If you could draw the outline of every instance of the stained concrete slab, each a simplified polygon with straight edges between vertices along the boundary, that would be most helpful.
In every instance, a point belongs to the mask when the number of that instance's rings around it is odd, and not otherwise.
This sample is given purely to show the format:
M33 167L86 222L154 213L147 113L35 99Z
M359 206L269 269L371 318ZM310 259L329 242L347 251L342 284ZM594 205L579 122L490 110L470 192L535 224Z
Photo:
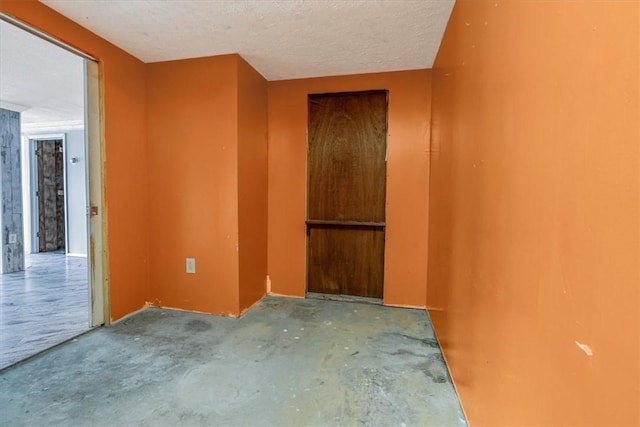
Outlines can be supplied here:
M158 426L163 425L286 426L362 425L381 426L465 426L465 420L425 311L348 302L267 297L240 319L157 309L148 309L109 328L100 328L24 362L0 372L0 425L26 425Z

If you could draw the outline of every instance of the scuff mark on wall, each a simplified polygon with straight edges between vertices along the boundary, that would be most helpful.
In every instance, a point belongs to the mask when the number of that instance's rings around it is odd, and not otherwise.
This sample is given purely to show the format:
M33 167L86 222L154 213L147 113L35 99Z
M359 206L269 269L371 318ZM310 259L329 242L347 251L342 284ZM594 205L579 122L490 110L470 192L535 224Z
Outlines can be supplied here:
M591 348L587 345L579 342L580 341L575 341L576 345L588 356L591 357L593 354L593 352Z

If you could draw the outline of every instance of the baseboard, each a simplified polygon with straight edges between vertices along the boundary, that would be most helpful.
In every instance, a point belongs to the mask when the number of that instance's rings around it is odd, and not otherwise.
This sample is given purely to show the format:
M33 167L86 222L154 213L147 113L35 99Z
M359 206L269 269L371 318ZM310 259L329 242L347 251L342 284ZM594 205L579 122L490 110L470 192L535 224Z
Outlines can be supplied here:
M236 318L240 317L233 313L223 313L209 312L180 308L161 305L152 305L151 307L159 309L166 310L176 311L188 313L201 314L212 316L228 317L232 318Z
M268 297L269 296L282 297L291 298L304 299L307 297L305 296L293 295L276 293L274 292L267 292Z
M238 317L241 317L262 301L268 294L264 293L266 294L263 295L257 300L248 307L242 310L241 311Z
M310 292L306 292L306 298L313 299L329 301L360 303L376 305L383 305L382 299L377 298L363 297L340 294L326 294Z
M87 258L87 256L86 254L74 253L67 253L66 256L71 257L76 257Z
M439 349L444 361L446 369L457 397L460 406L468 426L469 420L465 408L460 397L459 391L450 369L448 360L440 341L434 324L432 320L430 315L429 310L433 310L438 311L438 310L443 311L442 309L435 309L426 307L425 310L435 338L438 344Z
M424 310L427 308L424 306L413 305L401 304L393 304L387 303L383 301L383 305L389 307L403 308L412 309L419 309Z
M151 304L147 302L144 306L139 309L127 314L120 318L114 321L111 317L109 325L105 325L106 327L110 327L118 323L138 314L153 306Z

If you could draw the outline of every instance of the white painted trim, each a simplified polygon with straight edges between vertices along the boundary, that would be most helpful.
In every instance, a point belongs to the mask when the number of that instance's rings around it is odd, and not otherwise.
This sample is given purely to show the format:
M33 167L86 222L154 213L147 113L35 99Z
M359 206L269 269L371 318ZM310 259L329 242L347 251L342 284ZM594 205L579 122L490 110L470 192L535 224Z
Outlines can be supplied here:
M30 234L31 242L31 248L30 253L34 254L39 252L39 241L37 238L39 223L38 219L39 215L37 197L35 196L37 185L37 160L35 152L35 140L27 137L28 141L27 146L29 153L29 183L30 187L29 189L30 209L29 213L31 226Z
M53 133L66 132L76 130L84 130L84 120L70 120L68 121L59 121L35 123L22 125L22 135L45 132L48 133Z
M0 108L12 111L21 113L31 108L31 107L9 102L5 100L0 99Z
M33 140L51 140L64 139L67 135L63 132L56 132L54 133L30 133L27 135L28 139Z
M67 253L66 256L69 257L76 257L87 258L87 254L77 253Z
M63 152L63 187L64 219L64 223L65 229L64 228L65 240L65 254L68 254L69 246L69 224L68 209L69 205L68 198L68 191L67 168L67 144L66 133L64 137L62 142ZM86 175L85 180L86 182Z

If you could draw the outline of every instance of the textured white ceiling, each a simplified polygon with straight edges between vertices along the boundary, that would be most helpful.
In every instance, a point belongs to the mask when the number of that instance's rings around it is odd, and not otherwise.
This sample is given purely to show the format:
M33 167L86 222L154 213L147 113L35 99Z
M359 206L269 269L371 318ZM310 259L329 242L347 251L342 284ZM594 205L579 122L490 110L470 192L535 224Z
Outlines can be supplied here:
M154 62L235 53L239 53L269 80L427 68L431 68L455 0L109 0L40 0L45 4L106 39L145 62Z
M59 127L73 128L82 126L84 115L84 72L83 59L8 23L0 20L0 107L20 111L23 130L31 130Z
M269 80L426 68L431 68L453 5L453 0L141 0L40 0L46 4L146 62L151 62L234 53L239 53ZM83 63L81 58L0 20L0 107L22 111L23 129L82 126L84 112Z

